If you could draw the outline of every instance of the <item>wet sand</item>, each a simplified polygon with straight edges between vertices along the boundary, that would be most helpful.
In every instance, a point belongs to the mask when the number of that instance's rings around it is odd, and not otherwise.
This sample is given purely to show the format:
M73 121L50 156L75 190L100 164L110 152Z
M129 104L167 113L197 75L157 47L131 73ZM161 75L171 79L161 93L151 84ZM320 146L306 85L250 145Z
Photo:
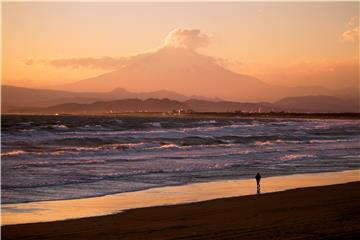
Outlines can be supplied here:
M152 239L328 239L356 239L360 234L360 181L350 183L327 186L303 188L265 194L226 198L194 203L135 209L112 215L45 223L37 223L2 226L2 239Z

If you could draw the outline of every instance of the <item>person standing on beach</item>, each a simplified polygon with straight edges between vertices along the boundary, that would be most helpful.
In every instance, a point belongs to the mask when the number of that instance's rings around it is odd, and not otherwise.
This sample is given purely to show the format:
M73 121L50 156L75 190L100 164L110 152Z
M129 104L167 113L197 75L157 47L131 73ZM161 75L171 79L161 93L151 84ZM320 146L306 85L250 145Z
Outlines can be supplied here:
M257 185L257 194L260 194L260 183L261 177L260 173L257 173L255 177Z

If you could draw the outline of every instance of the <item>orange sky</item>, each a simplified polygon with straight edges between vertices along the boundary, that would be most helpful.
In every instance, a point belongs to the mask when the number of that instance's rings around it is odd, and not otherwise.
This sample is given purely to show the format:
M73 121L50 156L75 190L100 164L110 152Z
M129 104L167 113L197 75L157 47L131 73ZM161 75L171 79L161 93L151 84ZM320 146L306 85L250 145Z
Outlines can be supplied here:
M230 3L44 3L2 3L2 83L30 87L49 87L71 82L98 75L112 70L103 56L119 59L138 53L146 52L163 46L169 33L175 29L199 29L206 36L205 43L196 46L198 52L220 59L223 65L237 72L253 75L268 83L291 86L308 85L318 85L331 88L358 87L359 69L359 2L297 3L248 3L242 2ZM54 60L66 61L85 58L92 64L63 65L49 64ZM187 42L191 45L199 43Z

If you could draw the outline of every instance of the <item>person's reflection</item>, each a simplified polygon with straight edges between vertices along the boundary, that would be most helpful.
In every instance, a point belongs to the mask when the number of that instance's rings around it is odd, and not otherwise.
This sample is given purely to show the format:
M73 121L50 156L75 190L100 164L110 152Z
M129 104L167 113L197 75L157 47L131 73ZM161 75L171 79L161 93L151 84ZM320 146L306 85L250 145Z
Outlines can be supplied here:
M257 173L255 177L257 185L257 194L260 194L260 183L261 177L260 173Z

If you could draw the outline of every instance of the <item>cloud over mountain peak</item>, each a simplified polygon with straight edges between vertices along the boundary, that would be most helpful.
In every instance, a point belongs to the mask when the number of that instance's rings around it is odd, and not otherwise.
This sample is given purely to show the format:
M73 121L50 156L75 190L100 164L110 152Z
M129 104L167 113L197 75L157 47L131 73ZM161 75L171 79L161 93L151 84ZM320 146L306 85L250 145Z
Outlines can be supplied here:
M176 47L181 47L190 49L195 50L199 48L206 47L211 43L211 39L209 35L204 33L199 29L191 29L187 28L181 29L182 28L178 28L173 30L169 33L165 39L165 46Z

